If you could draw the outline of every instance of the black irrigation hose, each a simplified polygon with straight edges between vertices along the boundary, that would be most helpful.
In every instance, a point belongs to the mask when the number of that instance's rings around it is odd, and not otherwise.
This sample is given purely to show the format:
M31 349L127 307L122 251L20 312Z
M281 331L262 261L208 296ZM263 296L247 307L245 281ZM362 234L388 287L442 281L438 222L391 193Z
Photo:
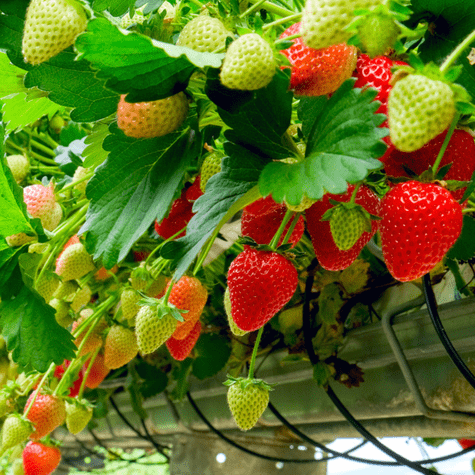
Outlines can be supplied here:
M447 335L439 316L436 299L430 281L430 275L426 274L423 278L423 285L424 295L428 311L433 325L440 340L447 352L453 362L471 386L475 389L475 377L460 356L452 344L448 336Z

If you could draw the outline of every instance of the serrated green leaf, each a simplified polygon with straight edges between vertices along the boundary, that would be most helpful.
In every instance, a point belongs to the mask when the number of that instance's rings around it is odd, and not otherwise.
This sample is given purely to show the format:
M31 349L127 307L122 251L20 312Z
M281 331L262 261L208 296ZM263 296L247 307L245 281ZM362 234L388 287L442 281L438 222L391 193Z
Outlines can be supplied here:
M313 367L313 378L320 387L325 386L328 382L332 375L332 373L329 367L326 363L322 362L317 362Z
M449 251L448 250L447 256L449 259L464 260L468 260L475 256L475 241L473 237L475 234L475 221L472 217L465 215L463 218L463 225L461 234L455 243Z
M15 299L0 302L0 325L9 351L13 351L12 356L14 361L26 370L35 369L40 372L45 372L53 361L57 365L61 364L66 359L73 360L76 348L73 342L73 338L70 332L60 326L55 319L55 310L44 302L44 299L24 285Z
M102 258L103 266L110 268L125 257L134 243L147 229L156 218L160 221L165 215L181 180L192 159L197 153L193 130L179 131L156 139L140 140L126 137L114 124L103 145L106 150L110 152L108 157L88 183L87 196L91 201L84 226L80 229L80 233L89 232L90 239L94 244L94 254L96 258Z
M303 131L307 139L307 156L303 161L295 163L271 162L264 169L259 179L259 188L263 196L272 195L275 201L280 203L284 201L292 205L299 205L304 196L319 201L325 192L337 194L346 192L348 183L356 183L364 179L371 171L379 168L383 165L375 158L382 155L387 148L381 138L387 135L387 129L378 128L383 116L374 113L378 106L378 102L373 102L375 91L369 90L353 89L354 81L349 80L328 100L320 98L303 98L300 103L299 112L303 125Z
M462 203L468 199L471 194L475 191L475 170L472 174L469 186L467 186L467 189L466 189L462 198L460 201Z
M190 358L186 358L183 362L177 363L177 365L174 369L172 375L173 378L176 382L176 384L172 391L170 395L173 400L180 401L184 398L186 394L189 389L189 385L188 378L191 372L192 368L193 360Z
M208 239L216 237L222 225L238 211L260 197L256 185L259 174L268 160L247 150L241 146L227 142L224 146L225 152L229 155L222 160L222 170L208 181L205 194L196 201L193 210L196 214L188 224L186 236L172 242L166 243L162 249L161 254L165 258L173 260L173 265L176 269L174 278L178 279L186 271Z
M199 338L194 348L195 353L199 356L194 360L192 373L199 379L206 379L218 373L226 364L231 354L231 347L227 338L216 334L208 334L204 333Z
M20 269L18 261L20 255L25 252L25 248L10 248L4 239L0 239L0 299L8 299L17 294L23 285Z
M103 149L103 143L109 132L109 126L104 123L96 123L93 128L91 134L86 137L84 142L87 146L83 152L84 163L83 164L84 168L96 167L105 161L109 153Z
M108 10L112 16L117 17L124 15L128 10L134 6L136 0L94 0L93 7L94 11L101 11Z
M190 49L156 41L139 34L119 29L104 18L99 18L89 22L87 31L76 40L76 47L81 52L80 56L91 62L94 68L98 69L97 77L106 80L106 86L120 94L128 94L127 101L134 102L157 100L170 96L184 90L192 73L198 68L211 67L220 67L224 54L199 53Z
M319 307L318 316L322 321L329 325L336 324L339 311L343 305L344 301L341 296L341 289L339 285L335 283L324 286L320 294L318 300Z
M158 395L166 389L168 382L168 377L166 373L154 366L147 364L145 361L141 360L134 366L138 374L142 379L139 385L139 389L142 395L146 399Z
M46 115L50 117L63 108L59 105L51 101L47 97L29 98L28 93L18 93L11 97L2 99L1 103L3 103L2 110L5 127L7 134L34 122L38 119Z
M13 65L10 61L8 57L5 53L0 53L0 69L2 72L2 80L0 84L0 97L2 98L9 95L27 91L23 84L23 78L25 71Z
M288 148L283 141L283 136L290 124L293 94L288 91L289 83L288 73L279 71L268 86L254 92L251 100L242 104L236 111L232 106L229 111L219 107L219 113L224 122L232 129L225 132L225 136L229 141L243 146L252 150L256 150L273 159L284 159L293 155L292 149Z
M48 61L35 67L28 72L25 78L25 86L29 88L36 86L41 90L49 93L49 99L58 104L73 108L70 118L76 122L93 122L109 116L117 111L117 107L119 100L119 95L105 88L105 81L95 76L95 72L86 60L77 60L72 48L68 48Z

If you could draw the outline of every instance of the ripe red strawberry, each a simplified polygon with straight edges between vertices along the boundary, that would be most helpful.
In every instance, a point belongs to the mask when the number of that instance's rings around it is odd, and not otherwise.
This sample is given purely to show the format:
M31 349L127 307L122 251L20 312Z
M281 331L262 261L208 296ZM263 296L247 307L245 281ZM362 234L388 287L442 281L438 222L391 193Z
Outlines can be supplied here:
M164 99L149 102L129 103L125 101L125 95L122 95L118 106L117 116L118 126L127 136L137 138L150 138L163 136L175 131L184 121L188 114L189 106L187 98L183 91Z
M241 235L250 237L259 244L269 244L279 227L286 213L287 209L285 205L272 204L269 208L270 211L257 215L253 214L258 205L255 202L244 209L241 219ZM305 228L303 216L300 216L288 241L293 247L301 240ZM287 225L279 241L279 245L282 243L285 236L292 223L292 218ZM269 202L268 198L265 199L261 198L262 206L264 201ZM249 207L252 211L247 211Z
M473 447L475 444L475 440L471 439L458 439L458 442L463 449L465 449Z
M84 371L82 367L80 371L79 371L77 379L73 382L69 389L68 396L74 398L79 394L81 384L84 376ZM56 366L54 373L54 377L61 380L65 371L69 366L72 363L66 359L65 362L60 366Z
M190 333L201 315L208 297L208 292L201 282L196 277L182 276L178 282L174 283L169 297L168 302L174 305L178 310L187 310L187 312L182 314L184 322L178 322L175 330L171 336L176 339L183 340ZM171 282L167 285L167 289L173 283Z
M98 387L106 377L109 374L110 370L105 364L104 359L104 354L98 353L93 363L90 371L87 377L85 385L90 389L94 389ZM85 372L91 363L89 359L85 364Z
M12 414L8 416L3 424L2 431L2 452L21 443L28 439L32 433L32 429L31 423L18 414Z
M56 261L56 273L65 281L81 278L96 268L95 267L92 258L86 250L82 243L77 243L71 245L62 251Z
M304 43L303 38L299 37L293 40L293 46L281 51L289 60L292 66L290 88L294 90L296 95L317 96L332 93L338 89L345 80L350 78L356 66L357 56L356 47L343 43L320 49L314 49L309 47ZM301 23L296 23L285 30L280 39L300 33Z
M440 168L452 162L452 165L443 179L450 180L470 181L472 175L475 168L475 142L472 136L467 132L463 130L454 130L453 134L445 151L441 161ZM390 153L385 161L384 167L387 174L394 177L409 176L403 167L405 166L414 172L419 175L428 169L435 161L446 136L447 131L444 131L421 148L413 152L406 153L395 149ZM463 196L465 188L450 192L456 200L460 200Z
M201 189L201 178L199 174L195 179L192 185L187 188L186 189L185 193L185 197L189 202L193 202L197 200L199 197L203 195L203 191Z
M35 430L30 436L31 439L38 440L50 433L64 422L66 414L64 401L58 397L50 394L38 394L31 408L28 413L27 418L33 423ZM30 396L25 406L25 410L29 407L31 402L35 396L36 392L35 390Z
M351 184L346 193L339 195L325 194L322 199L311 206L306 212L307 229L312 239L315 254L323 268L333 271L342 270L346 268L357 258L361 251L377 230L378 225L378 221L371 220L372 232L364 232L353 247L347 250L341 251L336 245L332 237L329 221L321 221L322 217L332 206L329 200L331 199L342 202L349 202L354 188ZM360 186L356 199L356 203L361 205L368 212L373 215L379 216L379 198L365 186Z
M232 317L232 313L231 302L229 293L229 289L227 286L225 291L224 298L224 306L230 329L234 336L242 336L248 333L247 331L244 331L237 327Z
M61 451L56 447L47 445L37 442L29 441L23 451L22 456L25 475L49 475L53 473L60 463L61 457Z
M133 331L124 327L121 325L113 325L110 329L106 337L104 349L104 359L105 365L111 369L116 369L121 367L133 359L138 354L138 349L136 337Z
M168 239L177 233L182 229L185 228L193 216L192 207L194 206L184 196L182 192L182 196L174 201L170 210L169 215L160 222L161 223L155 222L155 230L159 236L160 236L164 239ZM186 235L186 230L185 230L177 236L177 238Z
M25 21L22 44L22 51L25 61L34 65L42 63L53 57L74 43L77 36L85 30L87 25L87 18L84 10L80 3L73 0L32 0L27 10Z
M116 264L110 269L106 269L105 267L101 267L98 271L95 272L94 277L96 281L103 281L108 279L112 277L111 274L116 274L118 270L118 265Z
M200 335L201 331L201 322L198 320L192 329L189 333L185 338L181 340L171 337L166 341L166 345L171 355L174 359L178 361L182 361L186 359L191 352L197 341Z
M410 281L421 277L435 267L441 260L460 235L463 217L461 205L455 201L449 191L436 184L408 181L397 185L388 192L381 203L381 213L380 230L383 255L388 269L394 278L401 281Z
M228 285L231 303L233 320L240 329L246 331L253 331L258 329L270 320L292 297L297 287L298 281L297 271L291 262L278 253L247 248L237 256L231 264L228 271Z

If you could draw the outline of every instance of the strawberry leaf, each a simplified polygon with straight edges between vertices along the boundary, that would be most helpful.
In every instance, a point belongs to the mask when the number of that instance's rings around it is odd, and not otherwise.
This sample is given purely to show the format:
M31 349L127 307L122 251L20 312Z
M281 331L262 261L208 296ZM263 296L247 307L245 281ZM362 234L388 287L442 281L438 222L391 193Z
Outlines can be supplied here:
M307 141L306 159L297 163L271 162L264 169L259 179L259 188L263 196L271 195L279 203L285 201L292 205L299 205L304 196L318 201L326 191L337 194L346 192L348 183L355 183L364 179L370 171L381 167L381 162L375 159L384 153L386 147L382 139L389 131L378 127L384 119L383 115L374 113L378 107L378 102L372 102L377 91L369 89L365 90L353 88L354 80L349 80L328 100L324 97L300 99L299 115L302 121L302 129Z
M3 239L0 239L0 299L7 299L19 293L23 284L21 277L21 272L18 263L19 256L27 250L24 248L10 248Z
M462 260L467 261L475 256L475 240L472 238L475 234L475 221L472 217L465 215L463 221L462 231L459 237L455 243L449 251L448 250L447 256L449 259Z
M208 239L214 240L223 224L241 209L260 197L256 185L259 174L268 161L268 159L255 154L238 145L228 142L223 145L228 156L222 159L222 171L211 177L207 184L205 193L195 203L193 210L195 214L188 224L186 236L174 241L165 244L161 251L161 255L167 259L173 260L173 267L176 267L175 279L181 277L196 257Z
M26 88L36 87L49 93L48 97L51 101L64 106L73 108L71 119L76 122L93 122L108 116L116 112L119 99L118 95L105 88L105 81L96 77L89 63L83 60L77 60L72 48L68 48L48 61L37 66L27 73L24 81Z
M103 11L107 9L113 17L118 17L124 15L127 11L135 5L135 0L94 0L93 6L94 10L99 12Z
M142 360L135 360L134 367L136 371L142 380L138 386L140 392L145 399L158 395L166 389L168 382L168 378L167 374L156 367L148 364Z
M217 373L225 366L231 354L231 348L228 339L216 334L202 334L195 345L194 350L198 357L194 360L192 372L198 379L205 379L215 375Z
M124 259L133 244L147 229L155 219L162 220L168 209L177 188L193 156L197 155L196 146L198 141L194 140L194 132L182 130L156 139L140 140L127 137L113 124L111 128L111 133L104 141L104 149L110 152L108 157L88 183L87 195L91 202L87 215L86 222L80 231L81 234L87 232L96 258L102 258L103 265L107 268Z
M185 89L191 75L197 68L211 67L218 68L221 64L224 54L199 53L190 49L156 41L136 33L125 33L102 17L89 22L87 32L76 39L76 47L80 52L80 56L91 62L94 68L98 69L97 78L106 79L106 86L118 93L128 94L127 101L134 102L156 100L164 98L177 93Z
M102 146L105 139L109 133L109 129L107 125L103 123L96 123L93 128L91 134L86 137L84 142L87 146L83 152L84 163L83 164L84 168L95 167L104 162L109 153L105 151Z
M55 321L55 310L44 302L44 298L24 285L15 299L0 302L0 323L2 334L6 341L8 350L12 352L13 360L26 370L35 369L40 372L45 372L53 361L57 366L67 359L72 360L75 356L75 348L72 335Z

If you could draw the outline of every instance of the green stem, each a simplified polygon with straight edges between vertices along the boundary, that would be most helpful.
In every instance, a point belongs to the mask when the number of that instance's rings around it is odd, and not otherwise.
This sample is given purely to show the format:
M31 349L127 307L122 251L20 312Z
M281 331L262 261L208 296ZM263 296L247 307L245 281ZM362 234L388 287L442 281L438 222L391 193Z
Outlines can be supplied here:
M359 184L355 185L351 198L349 202L350 203L355 203L358 191L361 185L361 183L357 183Z
M52 157L55 157L55 154L53 150L45 145L42 144L33 139L31 139L30 142L30 146L33 147L34 147L40 150L46 154Z
M147 258L145 262L145 265L147 265L151 259L154 254L159 250L167 243L173 240L178 236L184 231L186 230L186 225L185 227L181 229L176 233L159 244L153 249Z
M285 228L291 218L294 212L289 209L287 209L286 214L285 214L283 219L272 240L269 245L274 251L277 247L281 236L284 231Z
M284 142L284 144L288 146L294 153L297 157L299 162L303 161L306 158L298 148L294 141L288 132L287 130L283 135L282 138Z
M88 180L93 176L94 172L92 172L88 174L77 180L73 181L67 185L65 186L60 190L61 192L66 191L70 189L83 182Z
M81 383L80 389L78 393L77 399L79 400L81 399L85 389L87 380L90 373L95 360L101 348L97 348L95 352L92 355L89 361L89 365L83 377L83 379Z
M287 16L292 15L296 13L291 10L282 7L268 1L266 1L260 5L261 7L262 8L270 12L280 16ZM260 0L250 0L250 3L260 3Z
M300 213L296 213L292 222L283 240L282 245L286 244L289 240L297 223L298 223L300 217Z
M457 112L454 117L445 137L445 138L437 157L432 167L433 172L434 176L436 175L445 151L448 145L460 116Z
M444 74L454 63L461 55L465 49L469 47L471 43L475 41L475 29L462 41L446 59L442 65L441 64L440 71Z
M458 291L466 296L472 296L472 294L468 288L466 283L461 273L457 262L451 259L446 259L445 263L446 263L452 273L453 274Z
M25 150L14 142L12 140L8 139L7 138L6 145L8 147L10 147L18 151L20 151L23 155L25 152Z
M475 212L475 207L471 207L473 208L464 208L461 212L465 214Z
M298 21L301 17L303 13L299 12L274 21L270 23L264 25L262 29L265 31L276 26L289 22L293 22ZM276 40L274 44L276 45L287 40L290 40L301 37L301 33L297 33L288 37Z
M262 335L263 334L264 326L262 326L259 330L255 341L253 350L250 363L248 375L248 379L253 379L254 373L254 368L257 354Z
M46 175L46 174L53 175L59 175L63 176L65 173L57 168L58 167L38 166L32 166L31 165L30 170L34 172L36 171Z
M43 156L37 153L30 150L27 153L27 155L31 157L44 164L53 166L57 166L57 164L54 160Z
M266 0L259 0L241 14L240 14L238 18L242 19L249 15L255 11L260 8L260 6L266 2Z
M28 406L24 412L24 416L27 417L29 412L31 409L40 391L46 380L55 367L55 363L51 363L50 367L48 369L45 373L38 386L35 392L35 394L31 401L29 406Z

